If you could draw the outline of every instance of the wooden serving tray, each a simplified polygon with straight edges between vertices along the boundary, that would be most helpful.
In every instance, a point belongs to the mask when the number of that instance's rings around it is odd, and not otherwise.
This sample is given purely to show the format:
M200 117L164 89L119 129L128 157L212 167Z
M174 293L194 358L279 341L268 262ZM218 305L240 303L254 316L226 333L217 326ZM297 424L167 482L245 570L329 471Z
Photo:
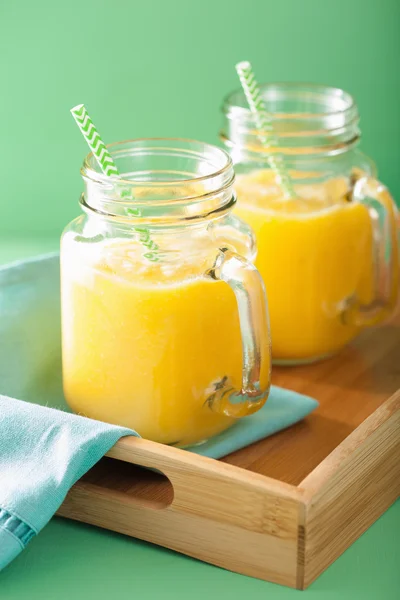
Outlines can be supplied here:
M394 502L400 493L400 318L389 325L367 331L338 356L312 366L274 369L272 382L312 396L319 400L321 406L301 423L217 461L178 449L131 437L120 440L103 459L72 488L58 514L158 544L239 573L302 589L306 588ZM163 475L141 468L157 468Z

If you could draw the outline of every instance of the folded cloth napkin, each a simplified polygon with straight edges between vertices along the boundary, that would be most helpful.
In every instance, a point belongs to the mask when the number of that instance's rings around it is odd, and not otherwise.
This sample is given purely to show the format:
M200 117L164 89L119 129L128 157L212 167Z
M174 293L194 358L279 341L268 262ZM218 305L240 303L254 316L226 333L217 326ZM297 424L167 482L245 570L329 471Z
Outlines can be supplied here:
M0 570L22 550L31 538L43 528L61 504L70 487L107 452L122 435L138 435L133 431L71 414L63 398L61 379L59 273L58 256L52 255L38 259L19 263L0 269L0 393L8 396L0 396ZM314 399L290 391L272 387L268 403L257 413L239 421L236 425L202 445L194 447L191 451L214 458L218 458L274 433L302 419L319 405Z
M0 396L0 570L10 562L47 523L62 503L70 487L100 459L123 435L137 435L133 431L49 408Z

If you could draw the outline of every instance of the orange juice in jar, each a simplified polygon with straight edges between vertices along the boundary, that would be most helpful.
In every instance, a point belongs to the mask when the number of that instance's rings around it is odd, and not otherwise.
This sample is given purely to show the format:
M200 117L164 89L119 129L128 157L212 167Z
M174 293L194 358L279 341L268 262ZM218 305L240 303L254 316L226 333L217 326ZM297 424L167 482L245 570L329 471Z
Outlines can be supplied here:
M111 152L123 176L120 181L112 183L99 173L91 156L86 159L82 171L86 187L81 202L85 215L73 221L63 234L61 249L63 375L65 396L73 410L93 418L131 427L144 437L163 443L183 446L201 442L229 427L238 419L261 408L267 398L270 381L270 349L265 292L261 278L251 261L254 256L253 239L248 227L230 214L234 203L232 163L225 152L209 145L183 140L138 140L112 146Z
M268 293L274 361L283 364L310 362L334 354L350 341L366 326L377 323L390 314L396 305L398 288L398 246L396 228L396 207L387 189L373 178L374 170L372 163L355 148L359 135L357 109L351 97L340 90L319 86L296 84L263 85L262 91L267 107L273 114L274 132L279 141L279 151L284 159L294 184L295 198L285 198L273 171L268 167L266 150L262 148L243 95L239 92L232 94L225 103L226 124L222 137L230 149L238 175L235 187L238 197L236 214L254 228L258 248L256 264L263 277Z

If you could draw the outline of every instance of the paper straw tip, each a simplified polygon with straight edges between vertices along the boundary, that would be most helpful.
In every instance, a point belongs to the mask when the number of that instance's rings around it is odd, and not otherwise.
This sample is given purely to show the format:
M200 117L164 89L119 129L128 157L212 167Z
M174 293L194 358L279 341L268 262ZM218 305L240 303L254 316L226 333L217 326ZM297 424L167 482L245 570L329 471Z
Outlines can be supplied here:
M241 71L247 69L248 69L252 66L251 65L249 61L242 61L236 64L236 69L237 71Z
M84 106L83 104L79 104L74 107L70 109L70 112L73 114L79 112Z

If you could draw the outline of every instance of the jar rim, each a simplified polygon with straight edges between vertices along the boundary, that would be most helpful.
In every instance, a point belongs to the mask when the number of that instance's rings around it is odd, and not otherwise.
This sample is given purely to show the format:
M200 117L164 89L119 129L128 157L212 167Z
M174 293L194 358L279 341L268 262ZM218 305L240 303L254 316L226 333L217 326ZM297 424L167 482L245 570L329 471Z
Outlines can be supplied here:
M338 107L330 110L308 111L292 111L288 112L284 111L275 112L274 110L269 111L274 120L286 119L284 120L293 119L300 120L320 117L325 118L351 113L357 110L355 99L351 94L341 88L317 83L299 82L270 82L259 84L263 98L268 103L268 94L273 99L277 99L279 95L283 96L284 94L299 98L301 95L309 97L313 95L321 100L321 106L325 97L325 105L337 103ZM226 95L223 101L222 110L227 115L233 111L238 115L251 118L252 113L248 107L244 92L240 87ZM239 99L242 104L237 104Z
M246 154L250 158L277 152L306 160L308 156L341 154L356 145L360 137L358 107L353 97L347 92L339 88L316 83L296 82L279 82L277 83L265 83L260 86L261 95L265 102L266 110L270 116L270 130L273 134L275 147L270 147L266 150L263 144L253 114L250 110L243 89L236 90L227 95L222 106L224 117L223 126L220 132L220 137L233 156L235 163Z
M108 185L117 183L118 185L135 186L143 186L145 182L146 187L164 187L196 183L208 180L217 177L222 177L233 170L233 164L231 156L223 149L215 145L189 138L171 137L144 137L140 138L134 138L115 142L105 145L114 159L118 153L124 146L143 143L142 149L145 149L145 144L149 142L156 144L159 142L164 142L182 144L187 144L188 149L180 148L179 151L183 152L192 157L197 154L197 158L204 159L206 155L200 151L198 152L189 149L189 145L197 145L202 146L203 150L213 153L216 160L220 159L223 163L205 175L195 176L186 178L172 179L165 181L160 180L152 181L143 181L143 179L127 178L116 176L109 177L102 172L96 161L92 152L89 152L84 159L81 169L81 175L95 183ZM166 147L165 149L172 150L179 150L176 148L170 148Z
M93 154L89 153L85 158L81 171L85 186L83 206L107 217L115 217L119 219L132 219L139 224L140 219L160 222L184 220L189 216L199 218L212 213L220 213L231 206L233 181L235 177L232 158L225 150L212 144L184 138L159 138L140 138L113 143L107 146L121 175L109 177L102 172Z

